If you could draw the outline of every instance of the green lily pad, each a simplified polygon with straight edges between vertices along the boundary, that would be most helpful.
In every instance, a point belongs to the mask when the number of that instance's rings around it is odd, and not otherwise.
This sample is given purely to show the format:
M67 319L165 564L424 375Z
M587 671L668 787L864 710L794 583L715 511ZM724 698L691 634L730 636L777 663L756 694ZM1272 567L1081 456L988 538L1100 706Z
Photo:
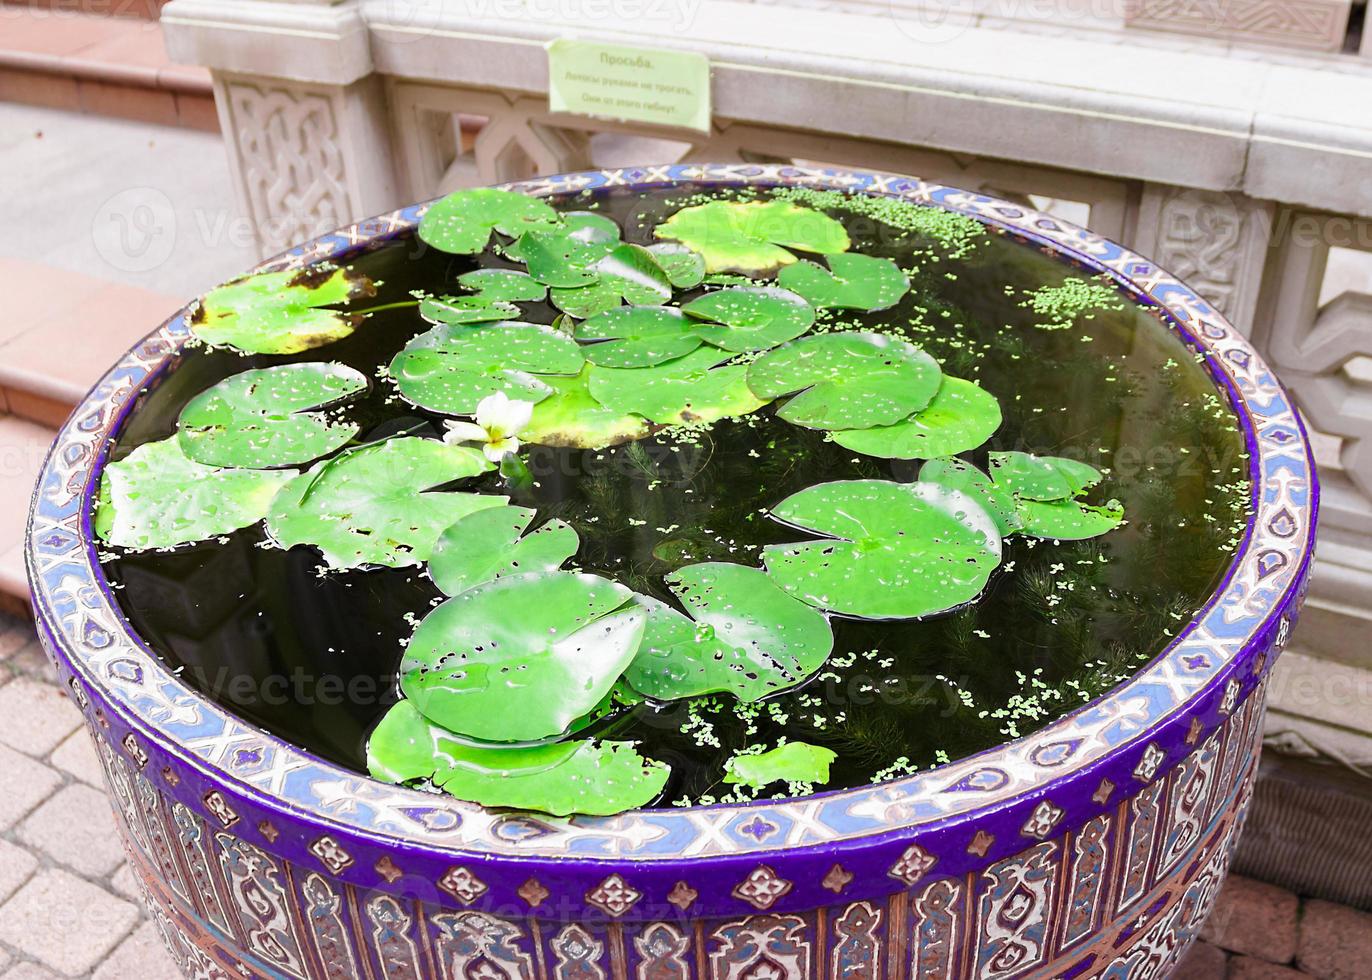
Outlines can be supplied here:
M993 483L988 476L972 464L953 457L930 459L921 467L918 477L919 481L936 483L953 490L962 492L977 501L996 523L1001 534L1005 536L1020 529L1021 525L1013 495L1003 488Z
M401 437L351 450L316 465L280 490L267 516L267 527L274 542L284 549L304 544L318 547L330 568L345 569L371 564L403 568L427 561L440 534L457 520L477 510L504 505L508 498L496 495L442 491L433 488L485 472L494 466L477 450L414 437Z
M1076 500L1041 501L1021 499L1016 506L1022 533L1033 537L1051 540L1081 540L1107 533L1120 525L1124 517L1123 506L1113 500L1103 506L1088 505Z
M667 277L673 287L680 290L692 289L701 284L705 275L705 260L697 253L685 246L667 242L652 245L647 248Z
M816 308L836 308L875 311L893 307L910 289L909 279L891 259L856 253L842 252L827 256L829 270L813 262L803 261L784 267L777 276L780 285L799 294Z
M746 383L747 365L720 365L729 355L708 347L701 347L684 356L649 368L592 368L589 377L590 394L605 408L617 413L638 415L658 424L709 423L723 418L743 416L766 404L756 397Z
M113 545L138 550L165 548L225 535L261 520L281 488L296 476L294 471L219 468L194 461L185 455L176 437L142 445L121 460L107 465L102 475L94 526L99 538Z
M325 345L353 333L362 315L323 308L375 295L375 286L369 278L345 269L316 266L310 268L250 275L210 291L201 300L188 325L193 334L208 345L230 347L247 353L290 354Z
M407 699L393 706L369 738L367 749L369 771L377 779L398 784L426 779L453 796L488 807L505 807L539 811L555 815L609 815L648 805L659 796L671 771L664 763L645 761L630 742L570 741L526 748L472 746L458 741L449 732L425 719Z
M486 508L463 517L445 530L438 539L429 561L430 574L440 589L451 597L476 586L508 575L555 571L578 551L579 539L575 529L561 520L550 520L531 533L523 534L536 515L534 509L512 506Z
M597 246L599 251L583 253L593 257L607 253L620 242L620 229L614 221L596 213L584 211L562 212L562 222L556 229L544 229L572 239L581 246ZM522 251L522 239L517 239L503 247L502 252L507 258L524 263L525 257Z
M391 362L389 369L403 397L420 407L447 414L473 414L482 398L500 391L514 399L536 402L548 397L553 391L548 376L574 376L581 370L584 362L582 351L570 337L554 328L539 324L505 322L482 326L440 325L413 339Z
M770 400L788 395L794 395L777 413L779 417L802 426L826 429L854 429L898 423L928 405L940 387L941 371L936 361L921 349L898 339L874 333L837 333L805 337L763 354L749 367L748 384L759 397Z
M455 325L485 323L506 320L519 316L520 311L514 304L501 301L489 301L477 296L429 296L421 299L418 309L420 316L429 323Z
M481 268L460 275L457 280L460 285L474 292L476 298L492 303L535 302L543 300L547 292L546 286L525 273L517 270L490 268Z
M580 287L595 282L597 278L594 266L614 249L613 243L586 240L564 230L545 232L531 232L520 239L518 252L531 277L551 287L564 288Z
M343 364L310 362L246 371L220 381L188 402L179 414L178 437L185 456L207 465L258 469L307 462L340 448L358 433L359 425L331 420L320 411L367 390L368 382L363 374Z
M659 305L672 297L672 285L665 272L646 248L631 244L622 244L595 263L592 269L596 277L592 283L571 289L556 288L552 290L551 301L557 308L577 318L587 318L618 307L625 302L634 305Z
M996 398L977 385L961 379L944 376L937 393L926 407L900 422L886 426L834 431L833 438L838 444L857 452L876 457L908 459L949 456L980 447L999 427L1003 418Z
M458 254L477 254L485 249L494 230L516 239L531 230L557 228L563 220L552 207L540 199L509 191L486 188L478 188L453 192L432 205L422 218L418 230L420 239L443 252Z
M635 690L661 701L726 691L749 703L802 683L821 668L833 647L833 635L825 615L781 591L760 569L730 563L714 562L686 566L667 576L666 582L688 611L685 615L666 604L643 596L639 600L649 611L643 642L624 675Z
M828 782L832 763L837 759L837 754L830 749L801 742L788 742L776 748L759 754L737 754L727 761L724 780L726 784L741 785L754 790L761 790L774 783L823 785Z
M1022 500L1053 501L1075 496L1102 480L1101 472L1088 464L1063 457L1038 456L1021 452L992 452L990 456L990 474L996 483L1004 487Z
M646 618L626 587L593 575L564 572L509 576L475 587L439 605L424 618L406 648L400 671L400 688L426 718L461 735L492 742L529 742L560 735L608 694L639 646Z
M586 343L582 350L587 361L604 367L629 368L647 367L683 356L700 346L702 340L696 332L696 325L675 308L656 306L632 306L603 312L578 324L574 332L577 339Z
M603 448L645 437L650 430L648 422L642 417L605 406L595 399L589 387L593 369L588 365L579 375L572 377L550 377L543 379L554 393L535 406L530 422L521 435L523 441L534 444L561 447L591 449Z
M796 261L789 248L824 254L847 251L851 243L842 224L825 214L786 201L750 202L715 201L680 210L655 228L656 237L678 241L701 255L709 273L733 271L752 274L767 272Z
M814 309L800 296L788 290L771 287L744 287L724 289L706 294L681 307L686 316L707 322L695 325L694 331L708 343L732 352L748 352L764 350L794 339L805 333L815 321Z
M874 619L918 618L957 607L979 595L1001 559L1001 537L991 516L970 496L930 482L903 484L879 480L854 480L817 484L790 496L773 510L772 516L783 523L827 536L825 540L768 546L763 550L767 572L786 592L814 606L848 615Z
M419 307L419 314L430 323L458 324L492 322L517 318L521 313L515 302L533 302L545 299L547 287L523 272L500 269L478 269L458 277L459 284L473 291L474 295L457 297L449 296L423 297Z

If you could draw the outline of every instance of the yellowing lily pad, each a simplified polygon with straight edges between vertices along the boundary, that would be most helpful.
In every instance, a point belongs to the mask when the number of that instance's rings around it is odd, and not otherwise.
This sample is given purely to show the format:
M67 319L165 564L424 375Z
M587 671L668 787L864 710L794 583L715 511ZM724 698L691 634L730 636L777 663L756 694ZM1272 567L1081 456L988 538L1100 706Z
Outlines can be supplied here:
M401 437L351 450L316 465L285 486L277 496L267 518L268 531L277 545L283 548L305 545L317 546L330 568L345 569L371 564L398 567L417 565L427 561L440 534L457 520L479 509L502 506L508 499L496 495L443 491L433 489L487 471L494 466L477 450L414 437Z
M624 676L635 689L652 698L663 701L729 691L743 701L754 701L804 682L822 667L833 646L833 635L825 615L781 591L761 570L731 563L714 562L686 566L667 576L667 583L686 609L685 615L665 603L642 596L639 601L649 610L644 640Z
M907 418L892 425L833 432L834 441L848 449L875 457L908 459L950 456L980 447L999 427L1003 418L996 398L974 383L944 375L938 391L929 405Z
M324 308L375 295L375 287L369 278L345 269L316 266L304 269L264 273L246 276L210 291L200 301L188 324L192 333L208 345L230 347L247 353L290 354L325 345L353 333L362 315Z
M783 523L825 536L823 540L769 546L763 551L767 572L784 591L814 606L847 615L872 619L919 618L955 608L979 596L1001 559L1001 536L991 516L970 496L933 483L902 484L878 480L854 480L817 484L792 495L772 510L772 516Z
M591 449L603 448L641 438L650 432L649 423L643 417L604 406L593 396L589 388L593 368L589 365L574 377L550 377L543 379L552 390L552 395L535 405L529 425L523 430L521 438L528 443L559 447Z
M473 414L481 400L500 391L512 399L537 402L552 394L549 376L577 375L584 362L582 351L569 336L547 325L524 323L501 323L481 326L440 325L413 339L391 362L389 370L403 396L412 403L432 411L457 415Z
M771 348L804 334L815 321L814 309L800 296L788 290L771 287L738 287L709 292L681 308L687 316L703 321L695 326L695 333L712 345L734 352L752 352Z
M761 753L735 755L726 764L725 783L760 790L780 781L789 784L822 785L828 783L831 765L837 758L837 754L830 749L803 742L788 742L778 747Z
M457 254L475 254L485 250L493 230L517 239L528 231L553 229L561 225L562 219L552 207L540 199L509 191L485 188L457 191L436 202L424 214L418 229L420 239L441 251Z
M278 491L295 476L294 471L220 468L197 462L185 456L178 439L174 437L140 446L123 459L107 465L101 479L94 525L98 537L112 545L139 550L167 548L231 533L262 520Z
M750 365L747 382L757 396L768 400L794 395L777 413L779 417L802 426L825 429L852 429L895 424L927 406L941 386L941 370L936 361L921 349L899 339L872 333L837 333L805 337L765 353Z
M551 520L528 534L524 533L537 514L532 508L504 506L481 510L463 517L446 529L438 539L429 562L430 574L440 589L451 596L504 576L556 570L579 549L579 537L571 526L560 520Z
M705 423L748 414L766 403L757 398L746 383L747 365L725 365L720 363L730 356L710 347L700 347L685 356L647 368L591 368L589 375L589 390L594 399L607 409L625 415L637 415L660 424Z
M504 577L466 591L436 607L423 619L406 648L400 671L400 688L424 717L454 732L484 741L531 742L561 735L607 695L636 652L643 633L645 613L632 603L633 594L626 587L594 575L555 572Z
M360 430L356 424L332 420L320 411L366 391L368 379L355 369L339 363L306 362L247 371L222 380L187 403L180 414L177 436L187 457L208 465L228 467L267 468L306 462L332 452L347 443Z
M846 251L851 244L846 231L838 221L820 212L785 201L752 202L714 201L679 210L654 230L657 237L677 241L701 255L709 273L733 271L750 274L767 272L796 261L790 249L826 254Z
M666 764L644 760L629 742L569 741L532 747L477 746L459 741L451 733L423 718L408 699L397 702L371 734L367 748L369 770L375 778L398 784L425 779L455 797L485 806L534 810L555 815L608 815L648 805L661 793L670 771Z
M857 253L842 252L827 256L828 270L815 263L805 261L786 266L778 273L778 281L781 286L802 296L815 308L836 308L875 311L893 307L910 289L909 279L891 259Z

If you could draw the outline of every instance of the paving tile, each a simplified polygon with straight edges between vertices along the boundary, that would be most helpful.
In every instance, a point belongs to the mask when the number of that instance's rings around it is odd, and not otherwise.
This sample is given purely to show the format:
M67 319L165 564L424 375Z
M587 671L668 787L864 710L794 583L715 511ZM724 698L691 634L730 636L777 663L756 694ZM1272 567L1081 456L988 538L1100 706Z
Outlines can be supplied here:
M16 616L0 616L0 661L4 661L22 649L35 639L35 628L30 620Z
M147 922L126 939L94 973L91 980L182 980L182 975L176 968L155 927L151 922Z
M18 836L22 843L88 877L107 877L125 861L116 823L104 792L82 784L73 784L65 787L33 811L19 827Z
M118 894L133 901L137 902L142 900L141 890L131 866L127 862L110 878L110 887Z
M1251 956L1238 956L1230 961L1227 980L1309 980L1309 976L1305 973L1289 967L1271 963Z
M63 870L49 869L39 873L0 908L0 940L46 967L68 976L80 976L95 968L138 922L139 914L135 906Z
M36 637L33 641L15 653L3 665L12 675L31 679L50 686L56 687L59 683L54 667Z
M1228 958L1224 951L1208 943L1195 942L1170 976L1169 980L1226 980Z
M0 745L0 830L8 829L19 821L51 794L61 782L60 776L46 765Z
M60 980L59 975L41 966L31 963L23 963L15 966L7 972L0 976L0 980Z
M45 757L81 725L81 713L60 688L27 678L16 678L0 688L0 717L6 720L0 728L0 742L33 757ZM0 441L0 466L3 466L3 443Z
M1364 980L1372 970L1372 914L1321 900L1308 900L1304 906L1300 926L1299 948L1296 960L1299 969L1319 980Z
M103 788L103 771L90 735L83 726L74 732L51 754L49 764L91 786Z
M1288 963L1294 958L1296 950L1297 925L1300 903L1295 895L1276 886L1231 874L1226 881L1214 908L1201 933L1202 939L1231 952L1250 955L1274 963Z
M0 903L8 898L31 877L38 866L38 860L24 848L5 841L0 841Z

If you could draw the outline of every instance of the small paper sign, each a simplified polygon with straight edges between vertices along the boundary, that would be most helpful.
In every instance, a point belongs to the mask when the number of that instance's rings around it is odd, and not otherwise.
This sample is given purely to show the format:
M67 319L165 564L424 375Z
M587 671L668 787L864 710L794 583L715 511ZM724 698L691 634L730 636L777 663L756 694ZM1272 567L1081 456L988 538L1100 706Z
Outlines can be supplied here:
M641 48L561 38L548 44L550 111L576 114L709 132L711 115L709 59L696 53Z

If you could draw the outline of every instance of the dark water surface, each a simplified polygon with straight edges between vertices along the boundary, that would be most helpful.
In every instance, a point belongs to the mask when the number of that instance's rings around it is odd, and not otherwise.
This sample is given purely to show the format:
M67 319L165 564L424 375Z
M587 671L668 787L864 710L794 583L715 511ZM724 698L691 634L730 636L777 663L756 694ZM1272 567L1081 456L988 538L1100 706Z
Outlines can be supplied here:
M1122 303L1066 329L1040 329L1051 316L1025 305L1027 292L1086 274L1009 237L987 233L964 257L934 241L834 210L862 250L920 268L911 293L896 309L841 318L907 336L935 354L949 374L976 380L1000 400L1006 421L987 446L967 456L984 467L986 451L1014 449L1082 458L1111 472L1090 499L1122 501L1129 523L1100 539L1059 544L1009 537L1004 562L983 598L961 610L918 623L835 620L836 649L828 669L811 683L744 712L728 697L662 707L639 705L598 723L593 734L641 741L643 754L674 766L665 802L716 797L724 759L751 742L786 738L828 745L840 754L829 788L858 785L982 750L1081 705L1157 654L1207 598L1228 565L1247 504L1246 459L1233 416L1187 348L1147 311ZM246 719L328 759L363 770L365 737L392 701L402 641L440 593L418 568L319 574L316 552L262 548L266 535L257 527L171 552L110 555L104 565L130 623L183 679ZM756 564L761 545L804 537L767 519L762 512L814 482L864 477L912 480L919 464L859 458L815 433L774 419L766 410L745 421L722 421L693 441L657 437L599 452L530 447L525 454L539 486L512 500L573 524L583 540L576 564L667 600L662 575L686 563L721 559ZM116 442L113 459L172 433L182 405L216 381L240 371L298 360L339 360L372 377L425 324L411 308L380 312L350 337L299 356L244 356L228 351L190 350L146 393ZM478 261L439 253L405 237L350 263L382 284L373 305L403 301L412 290L445 291ZM368 397L347 409L366 442L403 430L437 435L441 418L409 407L378 381ZM592 207L622 222L628 241L651 243L651 227L681 204L684 192L639 197L622 191L563 202L568 209ZM549 323L556 310L526 303L527 319ZM506 493L494 473L475 488ZM509 265L487 253L482 264Z

